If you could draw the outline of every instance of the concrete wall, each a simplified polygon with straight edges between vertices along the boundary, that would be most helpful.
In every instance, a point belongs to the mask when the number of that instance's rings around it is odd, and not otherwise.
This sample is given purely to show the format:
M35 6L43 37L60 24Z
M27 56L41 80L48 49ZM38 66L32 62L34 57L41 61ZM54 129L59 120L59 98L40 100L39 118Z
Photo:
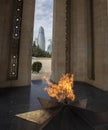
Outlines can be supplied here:
M86 76L87 76L87 29L88 25L87 20L87 8L88 8L87 4L87 0L72 0L71 3L71 49L70 47L71 51L71 73L75 74L74 75L76 81L77 80L84 81Z
M108 90L108 50L108 12L107 1L105 0L93 0L93 4L92 8L91 7L90 6L90 0L71 0L71 19L70 17L71 23L71 46L70 51L71 49L71 55L70 64L71 68L70 73L73 73L75 76L75 81L81 81L86 82L104 90ZM57 82L60 76L60 74L65 73L66 65L65 67L66 59L66 53L65 48L67 43L66 42L65 38L66 28L65 30L66 22L65 18L66 16L66 11L65 13L66 7L66 0L64 3L62 0L56 1L58 0L53 0L55 1L54 6L54 21L53 42L53 48L52 69L52 79ZM91 76L94 75L94 77ZM94 55L93 53L94 50ZM92 9L92 13L91 10Z
M108 50L108 22L107 5L107 1L105 0L93 0L93 17L92 15L93 21L91 21L88 9L89 8L90 10L90 1L86 0L72 0L72 4L71 19L71 53L71 59L72 71L70 72L73 72L75 76L75 80L78 81L83 81L91 84L99 88L104 90L108 90ZM92 42L93 42L94 46L93 50L94 52L94 80L89 78L88 73L87 75L89 61L88 52L91 48L88 48L88 44L92 44ZM90 35L90 31L92 27L93 27L93 41L90 39L92 38ZM93 22L93 26L90 27L90 22ZM93 60L93 57L91 57L91 60Z
M89 9L90 9L90 1L88 0L72 0L71 11L71 64L72 68L71 72L73 72L75 76L75 80L78 81L83 81L91 84L99 88L104 90L108 90L108 50L108 22L107 1L105 0L93 0L93 14L92 19L94 21L91 21ZM89 60L93 60L93 57L88 57L88 50L89 52L91 48L87 48L90 47L88 44L92 44L92 41L94 45L93 52L94 50L94 80L89 78L88 74L87 74L89 65L91 65L89 62ZM90 31L93 26L93 37L91 37ZM89 25L94 24L91 26ZM93 38L93 41L92 40L91 38ZM87 59L90 58L92 59ZM93 67L92 65L91 68Z
M70 28L71 26L71 43L70 52L71 50L70 63L69 61L71 68L70 73L73 73L75 76L75 80L80 81L85 81L85 80L87 76L87 36L87 32L88 22L87 24L88 16L88 11L87 13L88 7L88 1L86 0L71 0L71 14L70 19L71 23ZM62 0L56 1L58 0L54 0L54 22L53 27L54 25L53 34L53 48L52 67L52 80L56 82L58 81L61 75L61 74L66 72L66 43L67 45L66 36L66 23L67 19L66 14L66 1L63 2Z
M65 65L66 59L65 48L66 38L65 40L66 32L65 34L66 30L66 26L65 28L66 24L66 0L54 0L54 15L53 19L54 17L53 26L53 41L52 39L53 43L52 58L52 72L51 79L55 82L59 81L58 80L61 76L61 75L65 73L65 67L66 69Z
M89 80L88 82L91 84L93 84L98 87L105 90L108 90L108 13L107 0L93 0L93 11L94 17L93 15L94 31L94 48L95 54L94 52L95 64L95 80Z
M10 18L11 20L12 6L12 0L7 0L9 1L2 0L1 4L0 5L0 22L1 26L0 33L0 87L7 87L14 86L12 87L19 86L27 86L31 84L31 58L32 46L33 28L34 16L34 12L35 0L30 1L26 0L23 0L23 7L22 22L21 35L20 46L19 63L19 67L18 80L7 80L7 70L8 65L7 60L8 62L9 44L9 36L11 24L12 24Z
M14 0L7 0L9 1L1 0L0 5L0 87L2 82L2 85L5 81L6 83L7 77L8 61L9 48L10 42L10 30L12 21L11 20L12 13L13 3L12 5L13 1Z
M19 71L18 80L12 82L12 86L23 86L30 85L31 83L31 63L32 47L33 31L34 14L35 0L29 1L31 0L27 1L29 0L24 0L23 7L22 23L21 36L20 50L19 59Z

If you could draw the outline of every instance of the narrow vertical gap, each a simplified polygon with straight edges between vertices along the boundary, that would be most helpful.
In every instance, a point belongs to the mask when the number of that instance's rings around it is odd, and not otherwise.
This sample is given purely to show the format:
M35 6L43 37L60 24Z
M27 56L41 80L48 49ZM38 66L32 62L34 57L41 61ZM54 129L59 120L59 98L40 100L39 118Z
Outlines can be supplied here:
M108 15L108 0L107 0L107 5L106 3L107 6L107 10L106 8L107 12L107 17Z
M90 6L90 16L88 17L90 17L89 21L90 19L90 23L89 30L90 28L89 32L90 38L89 37L88 48L88 78L92 80L95 80L95 70L94 59L95 61L94 56L94 17L93 13L94 15L93 8L93 0L89 0L90 4L89 2Z
M70 61L71 63L71 0L66 0L66 73L70 73L71 66L69 65L71 65Z
M94 59L94 18L93 5L93 0L91 0L91 49L92 61L91 66L92 70L91 75L91 79L93 79L94 81L95 77L95 72Z
M53 8L54 0L45 0L43 1L39 0L35 0L35 4L34 21L34 25L33 36L32 53L32 63L31 80L42 79L44 75L45 76L48 78L50 78L52 72L51 71L52 55L52 51L53 41L52 37L53 27ZM36 67L32 67L38 62L41 62L42 66L38 73Z

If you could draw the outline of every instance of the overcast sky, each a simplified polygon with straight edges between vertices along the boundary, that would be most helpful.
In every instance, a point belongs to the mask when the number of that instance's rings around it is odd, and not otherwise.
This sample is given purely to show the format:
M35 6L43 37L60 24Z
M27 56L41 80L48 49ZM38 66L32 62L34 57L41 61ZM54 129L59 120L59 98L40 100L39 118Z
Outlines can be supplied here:
M48 39L52 39L52 27L53 13L53 0L36 0L35 13L34 28L34 35L33 39L34 41L36 37L37 39L38 35L39 27L41 26L43 27L45 32L46 44L48 44Z

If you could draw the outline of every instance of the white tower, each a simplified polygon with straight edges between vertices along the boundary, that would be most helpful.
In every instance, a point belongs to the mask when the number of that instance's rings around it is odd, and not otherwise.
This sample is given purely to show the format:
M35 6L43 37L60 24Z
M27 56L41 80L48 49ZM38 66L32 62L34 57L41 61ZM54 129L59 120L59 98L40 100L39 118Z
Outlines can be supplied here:
M47 53L48 51L51 55L52 51L52 40L51 39L47 40L49 41L49 44L47 48Z
M42 26L39 28L38 41L37 42L39 46L39 48L45 51L45 41L44 28Z

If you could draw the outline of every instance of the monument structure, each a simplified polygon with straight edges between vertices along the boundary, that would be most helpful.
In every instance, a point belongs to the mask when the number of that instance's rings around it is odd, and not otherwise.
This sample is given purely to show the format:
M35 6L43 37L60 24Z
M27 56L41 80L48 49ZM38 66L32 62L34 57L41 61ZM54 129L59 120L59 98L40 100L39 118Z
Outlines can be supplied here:
M98 88L108 91L108 31L108 9L107 4L108 6L107 0L54 0L53 28L52 61L52 71L51 78L54 82L58 82L59 78L60 78L62 73L74 73L75 81L79 81L88 83ZM29 86L31 83L31 64L32 48L33 30L34 12L35 0L1 0L0 9L0 87L8 87L25 86ZM41 41L40 47L45 51L45 46L44 29L40 26L40 33L37 41Z

